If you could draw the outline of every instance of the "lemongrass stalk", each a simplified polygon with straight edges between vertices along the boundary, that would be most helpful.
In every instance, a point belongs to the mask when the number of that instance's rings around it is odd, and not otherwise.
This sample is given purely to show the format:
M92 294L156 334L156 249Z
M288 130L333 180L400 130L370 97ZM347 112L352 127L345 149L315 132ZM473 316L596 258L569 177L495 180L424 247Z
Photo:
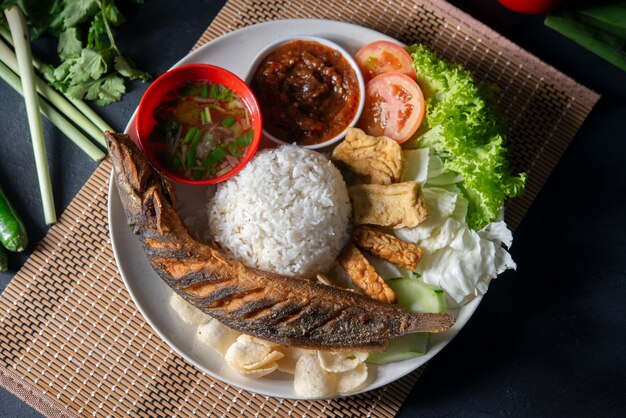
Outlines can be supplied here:
M44 101L40 101L40 112L64 134L91 158L97 162L105 158L106 154L86 137L60 113L54 108ZM18 76L10 70L7 66L0 62L0 79L4 80L6 83L20 94L23 95L23 90Z
M87 105L84 101L75 99L68 96L67 94L63 93L64 96L80 111L93 123L103 132L106 131L113 131L113 128L109 125L92 109Z
M106 142L104 141L103 132L73 106L63 97L53 89L43 80L35 75L35 80L37 91L53 105L55 106L84 131L95 140L106 147ZM0 61L7 65L13 72L18 73L18 65L16 56L6 44L0 40Z
M92 108L83 101L75 99L63 92L61 93L85 116L102 131L113 130ZM0 36L4 38L9 44L13 46L13 42L9 32L4 28L0 26ZM41 71L41 67L45 65L42 61L33 56L33 64L36 69Z
M47 158L46 149L41 120L39 102L34 79L34 69L32 63L32 54L30 48L29 36L24 16L19 6L14 6L4 12L10 28L15 47L26 107L33 148L38 179L46 224L52 224L56 222L56 216L50 176Z
M13 41L9 31L4 27L1 24L0 27L0 36L1 36L9 43L13 46Z

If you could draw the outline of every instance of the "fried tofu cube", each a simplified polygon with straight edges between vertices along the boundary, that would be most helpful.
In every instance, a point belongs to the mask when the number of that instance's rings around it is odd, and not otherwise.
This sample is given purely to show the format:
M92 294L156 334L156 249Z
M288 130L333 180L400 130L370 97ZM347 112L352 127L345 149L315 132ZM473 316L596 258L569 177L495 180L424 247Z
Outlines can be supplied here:
M368 296L374 299L390 303L395 303L397 299L394 291L387 285L382 277L377 273L375 269L367 259L354 245L350 244L339 256L338 261L341 266L346 272L353 282L357 286Z
M345 140L334 149L332 155L332 160L340 162L362 178L365 183L380 184L386 185L398 182L401 178L403 165L403 155L400 145L392 139L384 136L378 137L370 136L360 129L350 128L347 132Z
M370 227L360 226L355 229L352 236L353 242L356 246L370 253L375 256L390 262L398 266L411 271L415 269L421 257L422 251L420 247L414 244L405 242L399 239L393 235Z
M389 185L362 184L349 187L349 194L353 209L354 224L359 225L376 225L390 227L397 229L406 227L410 228L415 227L428 218L428 211L420 191L420 185L416 182L405 182Z

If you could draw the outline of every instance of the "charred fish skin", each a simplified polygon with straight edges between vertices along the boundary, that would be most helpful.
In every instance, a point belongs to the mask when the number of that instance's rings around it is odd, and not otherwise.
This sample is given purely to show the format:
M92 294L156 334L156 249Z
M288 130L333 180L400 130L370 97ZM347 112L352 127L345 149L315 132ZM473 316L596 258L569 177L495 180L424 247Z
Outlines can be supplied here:
M177 293L202 311L238 331L283 345L326 350L384 350L389 339L415 332L444 332L453 324L454 318L448 314L410 314L398 306L373 300L361 295L326 285L248 268L241 263L229 258L216 246L194 241L173 208L174 198L170 184L152 168L144 154L127 135L106 131L105 135L114 167L116 183L131 231L139 236L151 265L160 277Z

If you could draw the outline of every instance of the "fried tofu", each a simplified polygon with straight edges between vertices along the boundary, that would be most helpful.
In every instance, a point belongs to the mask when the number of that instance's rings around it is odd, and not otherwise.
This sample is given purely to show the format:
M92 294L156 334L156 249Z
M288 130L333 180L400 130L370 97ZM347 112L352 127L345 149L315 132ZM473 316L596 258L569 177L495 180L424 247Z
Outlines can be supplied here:
M398 266L411 271L415 269L421 257L422 251L420 247L414 244L402 241L393 235L385 232L368 227L360 226L355 229L352 236L353 243L360 248L370 253L375 256L390 262Z
M353 216L355 225L376 225L390 227L397 229L406 227L410 228L415 227L427 219L428 213L424 200L421 195L419 182L405 182L389 185L362 184L349 187L349 194L353 209Z
M374 299L390 303L395 303L397 299L394 291L386 284L384 280L376 271L367 259L354 245L350 244L338 257L338 261L342 268L344 269L355 285L362 289L365 294Z
M402 173L403 161L403 155L400 145L394 140L384 136L378 137L369 136L362 130L355 128L349 128L345 140L336 147L332 154L332 160L340 162L362 178L365 183L388 185L400 181Z

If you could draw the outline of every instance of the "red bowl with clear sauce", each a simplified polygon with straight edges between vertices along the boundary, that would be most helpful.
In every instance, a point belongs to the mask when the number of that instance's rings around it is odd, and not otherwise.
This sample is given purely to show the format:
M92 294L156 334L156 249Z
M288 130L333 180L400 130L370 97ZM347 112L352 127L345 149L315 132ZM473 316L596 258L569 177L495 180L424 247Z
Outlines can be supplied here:
M153 166L162 173L172 180L193 185L206 185L218 183L231 177L241 170L253 157L257 150L262 136L262 121L260 108L256 98L246 83L234 74L223 68L206 64L192 64L175 68L158 77L146 91L140 102L137 113L136 131L140 146ZM172 94L182 89L191 83L207 83L224 86L234 93L241 101L249 114L249 124L252 131L252 137L251 141L245 150L245 154L241 155L237 165L228 171L215 177L206 179L193 179L182 176L171 168L162 163L157 156L164 146L161 142L154 142L151 138L158 122L155 115L163 104L172 100Z

